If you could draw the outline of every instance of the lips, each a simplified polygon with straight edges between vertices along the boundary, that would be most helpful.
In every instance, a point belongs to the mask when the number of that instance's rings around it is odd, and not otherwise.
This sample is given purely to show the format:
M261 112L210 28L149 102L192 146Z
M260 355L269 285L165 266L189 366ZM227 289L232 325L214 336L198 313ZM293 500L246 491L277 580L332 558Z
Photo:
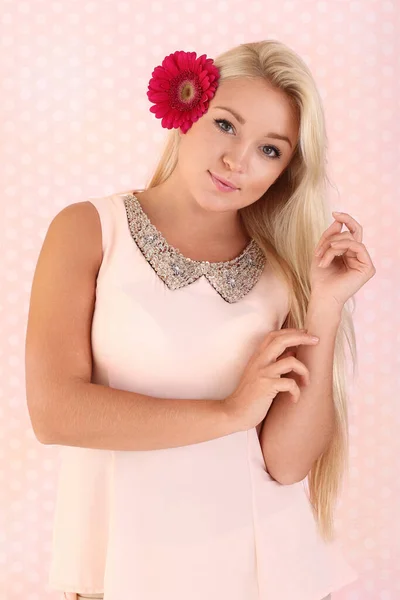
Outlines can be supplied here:
M237 186L225 179L217 175L210 171L210 173L213 177L221 182L225 185L233 189L239 189Z

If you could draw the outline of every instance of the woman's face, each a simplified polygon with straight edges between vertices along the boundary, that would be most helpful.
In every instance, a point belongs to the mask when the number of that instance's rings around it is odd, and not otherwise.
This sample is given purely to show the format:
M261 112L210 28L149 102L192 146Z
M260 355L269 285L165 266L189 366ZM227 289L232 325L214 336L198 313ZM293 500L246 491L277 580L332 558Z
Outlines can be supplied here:
M186 134L180 133L180 143L178 165L179 173L184 185L203 208L216 211L236 210L257 201L275 181L290 162L297 142L299 124L294 111L286 95L280 90L273 88L262 79L251 80L250 79L227 80L220 84L206 112L191 127ZM211 179L210 171L216 175L225 178L240 189L228 193L219 191ZM273 133L287 137L289 141L274 138ZM237 118L230 112L228 108L237 113Z

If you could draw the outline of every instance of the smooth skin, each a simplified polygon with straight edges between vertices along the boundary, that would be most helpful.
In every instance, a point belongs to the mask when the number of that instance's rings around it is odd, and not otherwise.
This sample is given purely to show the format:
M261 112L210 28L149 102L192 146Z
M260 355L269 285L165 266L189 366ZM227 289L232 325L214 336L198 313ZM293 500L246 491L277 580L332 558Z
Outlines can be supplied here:
M301 344L317 345L319 339L301 330L289 328L269 332L262 342L245 367L237 388L224 402L227 410L232 411L243 425L245 430L256 426L258 433L262 425L262 421L278 392L286 391L291 394L293 402L298 402L300 395L300 388L293 378L281 377L293 371L300 375L303 380L304 385L308 385L310 378L309 371L305 365L294 356L291 349Z
M178 164L168 180L155 187L139 193L140 203L153 224L158 228L170 244L178 248L186 256L195 260L206 260L214 262L229 260L240 254L249 241L237 210L257 201L277 179L289 164L298 140L299 122L287 97L281 90L276 90L261 79L249 80L238 79L225 81L218 87L206 113L184 135L181 131ZM209 171L226 179L237 185L241 189L228 193L219 191L213 183ZM245 124L241 124L231 113L219 106L228 107L245 120ZM266 133L276 133L288 137L289 142L270 137ZM216 123L220 118L226 121ZM278 151L282 154L277 158Z

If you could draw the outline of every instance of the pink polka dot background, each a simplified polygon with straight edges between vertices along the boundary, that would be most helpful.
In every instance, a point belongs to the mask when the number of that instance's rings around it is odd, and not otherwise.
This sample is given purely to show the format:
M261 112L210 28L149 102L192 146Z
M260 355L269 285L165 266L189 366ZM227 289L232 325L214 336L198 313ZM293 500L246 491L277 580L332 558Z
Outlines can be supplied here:
M337 513L339 537L347 557L360 574L359 580L332 596L333 600L400 600L400 476L398 458L400 454L400 360L400 285L399 270L400 198L397 184L400 160L399 77L399 1L296 1L247 0L89 1L1 0L0 21L0 152L1 196L0 335L0 600L39 600L59 598L59 594L47 588L52 526L59 461L59 447L41 445L34 436L27 411L24 374L24 344L31 285L38 254L50 221L64 206L96 196L145 185L167 131L150 112L146 89L152 70L168 54L180 48L212 57L238 43L274 37L288 44L304 58L314 74L325 105L329 139L329 176L335 185L331 193L331 208L348 212L363 225L365 243L378 272L357 295L355 321L359 354L359 369L350 394L350 468Z

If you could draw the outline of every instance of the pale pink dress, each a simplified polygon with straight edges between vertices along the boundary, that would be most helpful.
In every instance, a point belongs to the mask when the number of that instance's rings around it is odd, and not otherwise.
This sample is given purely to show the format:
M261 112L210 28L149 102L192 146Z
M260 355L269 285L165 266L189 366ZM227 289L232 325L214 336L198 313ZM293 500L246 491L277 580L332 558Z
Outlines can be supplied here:
M306 481L281 486L268 474L255 428L184 447L147 451L112 451L60 446L62 460L54 524L53 551L48 586L64 592L104 593L104 600L296 600L317 600L355 580L359 576L344 558L338 543L326 544L319 536L307 494ZM281 328L289 309L287 288L274 276L268 264L253 289L237 303L227 303L204 277L178 290L169 290L144 257L131 235L121 193L90 199L100 214L104 255L97 282L95 311L92 324L93 382L157 397L221 399L233 391L250 356L269 331Z

